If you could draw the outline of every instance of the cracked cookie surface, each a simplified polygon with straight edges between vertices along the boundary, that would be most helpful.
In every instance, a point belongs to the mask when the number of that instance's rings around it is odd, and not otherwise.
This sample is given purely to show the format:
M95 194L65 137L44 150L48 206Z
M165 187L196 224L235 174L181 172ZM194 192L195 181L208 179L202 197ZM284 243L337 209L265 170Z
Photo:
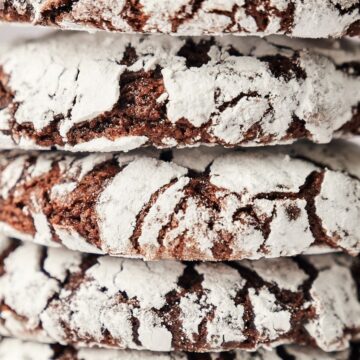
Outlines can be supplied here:
M199 264L163 261L147 263L140 260L122 259L83 254L62 249L49 248L2 238L0 242L0 334L42 342L159 351L218 351L236 349L255 350L262 346L272 347L284 344L301 344L318 347L326 351L344 350L350 346L349 341L360 335L360 305L357 292L358 270L358 261L345 255L328 255L223 263L205 263Z
M143 351L135 351L77 348L69 346L52 345L23 341L11 338L5 338L0 341L0 360L93 360L97 359L108 360L290 360L355 360L359 354L359 347L354 344L351 349L340 352L332 353L327 353L305 347L289 346L280 347L273 351L260 350L255 353L250 353L239 350L222 353L155 353Z
M208 0L62 0L55 1L48 0L0 0L0 19L4 21L25 22L40 25L54 25L64 29L89 30L100 29L123 32L164 33L182 35L193 35L235 33L241 35L256 35L285 34L297 37L339 37L345 35L359 36L360 32L360 6L358 0L292 0L288 1L270 0L228 0L224 1Z
M308 139L317 143L327 143L334 137L359 133L360 115L360 47L345 41L306 41L276 37L262 39L249 37L195 38L171 38L167 36L112 36L108 34L72 34L68 33L50 36L40 40L0 48L0 148L48 149L53 148L75 151L125 151L144 146L152 145L159 148L186 147L204 144L219 144L226 147L245 146L256 146L291 143L299 139Z
M7 151L0 154L0 233L49 246L63 246L78 251L147 259L210 260L232 260L287 256L309 253L342 251L355 256L360 252L360 236L358 222L360 215L360 148L340 140L328 145L302 144L261 149L231 150L220 148L206 148L160 151L145 149L125 154L111 154L71 155L59 152L31 152Z

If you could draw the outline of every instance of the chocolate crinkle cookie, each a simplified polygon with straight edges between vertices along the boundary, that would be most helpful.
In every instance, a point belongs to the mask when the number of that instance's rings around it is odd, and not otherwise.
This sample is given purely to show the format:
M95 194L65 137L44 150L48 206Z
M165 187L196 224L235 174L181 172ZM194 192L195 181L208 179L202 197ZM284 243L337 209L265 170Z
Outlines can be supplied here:
M300 37L338 37L346 34L356 36L360 35L360 6L358 0L293 0L289 1L269 0L227 0L223 1L211 0L76 0L0 0L0 20L4 21L32 23L38 25L54 25L64 29L88 30L101 29L121 32L162 33L182 35L193 35L234 33L240 35L255 35L284 34Z
M157 351L218 351L236 349L255 350L262 346L271 347L283 344L304 344L330 351L344 350L349 347L349 341L360 335L360 304L357 296L358 262L345 255L327 255L227 263L206 263L198 264L167 261L147 263L140 260L111 258L107 256L86 255L68 250L49 248L2 238L0 257L0 335L50 343L73 344L80 346L94 346Z
M47 149L63 149L71 151L125 151L150 145L160 148L186 147L204 144L218 144L226 147L245 146L256 146L291 143L299 139L308 139L317 143L325 143L336 137L359 133L360 115L360 46L345 40L319 42L273 37L264 39L248 37L196 38L173 38L166 36L112 36L108 34L91 35L66 33L53 35L39 40L0 47L0 148Z
M10 151L0 153L0 233L49 246L62 246L85 252L147 259L210 260L227 260L252 259L334 251L342 251L356 256L360 250L360 159L359 148L349 143L338 141L330 145L301 144L289 146L242 150L227 150L220 148L165 151L144 150L121 154L70 155L58 152L28 152Z
M343 255L323 255L224 263L186 263L165 261L146 263L140 260L115 258L84 254L0 238L0 335L50 343L71 344L79 346L94 346L157 351L219 351L237 349L254 350L264 346L269 348L283 344L309 345L327 351L338 351L350 348L349 340L358 338L360 333L360 305L357 292L359 276L359 260Z
M113 350L94 348L90 349L82 348L77 348L70 346L63 346L56 344L52 345L41 343L27 342L11 338L5 338L0 341L0 359L3 360L106 360L356 360L360 354L359 347L354 344L349 350L333 353L325 353L316 349L294 346L279 347L272 352L261 350L252 353L239 350L220 353L158 353L142 351L137 351Z

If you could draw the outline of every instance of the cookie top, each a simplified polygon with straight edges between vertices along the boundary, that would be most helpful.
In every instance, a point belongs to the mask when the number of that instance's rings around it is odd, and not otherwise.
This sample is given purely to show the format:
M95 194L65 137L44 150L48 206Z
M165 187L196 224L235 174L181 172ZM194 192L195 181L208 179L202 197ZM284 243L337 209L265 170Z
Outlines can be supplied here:
M228 37L216 38L173 38L166 36L114 36L104 33L95 35L65 33L0 49L0 148L55 148L73 151L126 151L143 146L152 145L160 148L187 147L202 144L219 144L227 147L290 143L303 138L320 143L327 143L334 137L359 132L360 116L360 46L346 41L310 41L292 40L282 37L273 37L269 39Z
M277 350L273 351L260 350L255 353L251 353L239 350L222 353L205 353L200 354L194 353L155 353L143 351L132 351L82 348L78 349L70 346L53 345L31 342L27 342L12 338L5 338L0 341L0 360L94 360L98 359L107 360L230 360L288 360L290 355L292 360L347 360L356 359L355 355L359 353L358 347L354 344L350 350L334 353L327 353L311 348L292 346L279 347Z
M360 233L358 223L360 216L360 147L340 141L327 146L305 144L261 149L227 150L220 148L187 149L163 152L148 150L119 154L70 155L58 152L4 152L0 154L0 233L45 245L62 246L81 251L148 259L223 260L252 259L295 255L307 252L343 251L353 255L360 254Z
M358 0L294 0L290 1L276 0L260 0L256 1L234 0L219 1L215 0L201 0L196 2L189 0L140 0L135 2L128 0L105 1L101 0L80 0L69 3L65 0L54 1L50 0L0 0L0 21L29 22L40 25L54 25L65 29L88 30L102 29L112 31L124 32L163 33L181 35L194 35L234 33L240 35L256 35L285 34L297 37L309 37L313 38L328 37L339 37L346 34L356 36L360 34L360 6Z
M148 263L139 260L119 259L103 256L87 255L62 249L49 248L2 238L0 242L1 246L0 257L0 335L17 337L45 342L158 351L218 351L236 349L255 350L261 346L271 347L290 343L316 346L326 351L342 350L349 347L349 341L360 335L360 305L357 295L358 261L343 255L333 255L224 263L204 263L196 264L164 261Z

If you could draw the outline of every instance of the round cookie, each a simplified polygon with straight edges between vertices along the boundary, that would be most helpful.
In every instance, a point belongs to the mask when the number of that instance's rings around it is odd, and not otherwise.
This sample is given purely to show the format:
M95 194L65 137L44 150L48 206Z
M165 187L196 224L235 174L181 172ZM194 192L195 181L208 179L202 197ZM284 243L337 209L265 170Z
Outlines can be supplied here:
M0 341L0 360L93 360L97 359L108 360L229 360L288 360L290 355L292 360L349 360L356 359L355 355L358 354L358 347L353 345L351 351L345 351L334 353L326 353L310 348L292 346L280 347L275 351L259 350L256 354L238 350L224 353L205 353L200 354L194 353L156 353L141 351L131 351L81 348L79 349L69 346L54 345L39 343L22 341L18 339L10 338L5 338Z
M182 35L216 34L233 33L239 35L254 35L285 34L297 37L339 37L347 34L355 36L360 35L360 6L358 0L294 0L290 1L272 0L259 0L255 1L235 0L218 1L214 0L140 0L136 1L124 0L107 1L101 0L78 0L69 4L66 0L53 1L49 0L32 0L20 1L0 0L0 19L4 21L25 22L40 25L54 25L64 29L87 30L103 29L110 31L126 32L163 33Z
M343 255L326 255L307 257L225 263L184 263L169 261L146 263L140 260L120 259L103 256L87 255L62 249L47 248L29 243L22 243L14 240L0 239L0 264L0 335L17 337L41 342L158 351L221 351L234 349L255 350L263 346L270 348L283 344L296 344L315 345L325 351L339 351L349 347L349 341L360 335L360 305L357 295L358 261Z
M52 35L40 40L22 43L0 49L0 148L47 149L54 148L72 151L125 151L150 145L160 148L187 147L203 144L211 145L218 144L228 147L285 144L305 138L317 143L328 143L332 138L359 132L360 117L359 113L360 91L359 71L360 67L360 46L346 41L304 41L279 37L264 39L248 37L196 38L173 38L166 36L112 36L108 34L66 34Z
M195 260L229 260L269 258L310 253L341 251L356 256L360 250L360 234L358 223L360 216L360 147L339 141L326 146L303 144L262 149L228 150L221 148L202 148L161 152L148 150L119 154L70 155L58 152L2 152L0 156L0 233L49 246L62 246L85 252L142 258L148 260L162 259Z

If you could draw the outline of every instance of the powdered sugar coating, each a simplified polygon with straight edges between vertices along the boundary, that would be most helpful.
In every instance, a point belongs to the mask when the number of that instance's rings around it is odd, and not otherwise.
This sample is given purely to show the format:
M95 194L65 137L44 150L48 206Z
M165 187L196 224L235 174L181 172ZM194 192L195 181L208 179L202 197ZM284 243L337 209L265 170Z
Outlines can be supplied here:
M51 345L22 341L17 339L5 338L0 341L0 359L5 360L97 360L100 358L103 360L188 360L192 359L196 360L200 360L203 354L171 353L155 353L143 351L130 351L118 350L96 349L76 349L72 347L61 347L57 344L57 350L61 350L57 354ZM350 351L345 351L331 354L304 347L288 346L280 348L283 353L279 354L275 351L268 351L260 350L255 353L250 353L242 351L234 351L227 353L215 353L207 354L209 360L226 360L228 356L232 356L232 360L286 360L285 356L288 354L294 356L294 360L350 360Z
M251 302L252 302L255 315L254 323L260 334L260 337L266 339L274 340L281 334L286 334L291 328L291 314L289 311L285 310L278 306L276 297L266 289L266 290L261 289L257 295L255 289L249 289L249 296Z
M36 243L65 247L84 252L148 259L227 260L270 258L297 255L303 253L341 251L354 255L359 254L360 244L358 221L360 214L359 193L360 151L358 146L339 141L327 146L319 146L312 152L313 146L306 144L287 147L231 151L220 148L188 150L177 150L173 152L140 151L123 154L66 155L61 153L25 153L4 152L0 157L0 184L4 173L7 179L13 171L22 175L0 200L0 204L7 210L0 213L0 233ZM52 164L49 171L34 175L32 164L40 162L43 157ZM12 170L12 165L19 156L24 167ZM16 206L23 203L21 211Z
M201 1L195 5L189 0L141 0L135 5L128 0L104 1L79 0L67 7L64 0L55 3L48 0L28 0L24 1L14 0L0 0L0 14L2 19L9 21L24 21L42 25L56 25L65 29L86 30L103 29L112 31L127 32L167 33L181 35L188 35L234 33L241 35L247 35L288 34L299 37L334 37L341 36L348 32L356 32L356 25L360 18L357 0L325 0L321 2L314 0L304 2L299 0L295 0L291 2L279 0L261 1L248 3L243 0L229 0L225 1L211 0Z
M103 34L92 35L75 33L71 34L56 34L40 40L18 44L0 52L0 82L5 90L0 97L4 104L0 112L0 147L5 148L47 148L51 146L71 151L127 151L143 146L154 145L160 148L193 146L201 144L220 144L230 147L291 143L300 138L307 138L315 142L327 143L335 136L358 131L360 88L356 66L360 59L360 47L345 41L323 43L276 38L173 38L166 36L153 37L130 35L120 37Z
M26 160L25 156L19 156L10 164L2 174L1 179L1 194L2 198L6 198L8 195L8 191L14 186L21 176L24 164L25 158Z
M190 351L209 351L235 348L253 350L265 344L269 347L283 343L314 342L325 351L346 349L349 345L350 333L354 336L360 332L360 305L357 300L355 279L351 273L351 260L345 256L331 255L327 256L327 266L316 268L316 258L303 257L301 267L291 265L292 278L304 278L298 289L288 290L281 287L288 277L281 272L275 272L265 280L256 270L257 262L250 268L246 263L222 264L189 264L157 262L147 265L138 260L126 260L107 257L84 256L64 250L57 249L47 253L45 249L36 245L18 243L2 261L3 271L0 276L1 288L0 298L2 302L0 334L67 344L110 346L116 348L147 349L155 351L185 350ZM285 267L296 260L278 259L279 265ZM37 295L32 303L18 300L27 298L30 292ZM189 325L195 315L200 321L198 327ZM316 279L309 278L308 272L316 272ZM343 314L339 316L339 307L343 308Z
M323 226L326 232L327 236L334 238L342 238L344 226L347 228L346 235L349 239L353 238L354 233L357 231L355 226L353 226L354 222L359 218L353 218L354 214L360 210L359 205L356 200L357 195L359 192L359 183L357 179L349 178L345 179L344 174L340 173L330 173L326 172L324 178L321 191L315 201L315 205L318 211L318 215L321 217ZM329 194L335 195L334 201L337 203L338 214L331 210L331 206L327 201ZM336 185L343 182L344 186L339 187ZM343 217L339 217L339 213L345 215ZM350 187L352 189L350 194L349 191Z
M351 314L348 311L349 307L342 305L346 302L351 301L354 295L357 303L357 291L356 287L348 286L347 282L349 274L343 271L343 262L332 264L332 260L330 255L324 255L311 258L311 262L317 269L321 269L321 272L314 282L310 291L318 309L329 309L316 319L310 321L306 327L310 334L317 336L323 345L332 351L332 349L346 348L346 343L341 345L341 338L346 337L352 337L338 330L334 324L338 323L347 322L352 327L356 327ZM332 282L332 273L330 267L336 271L339 282L335 289ZM343 295L346 291L353 294L345 299Z
M6 338L8 339L2 339L0 343L0 359L3 360L17 359L18 360L46 360L55 359L55 352L50 345L45 344L41 344L33 342L24 342L20 340L16 339Z
M174 164L162 163L155 160L142 158L135 160L126 166L108 185L99 197L96 209L99 218L100 236L104 239L107 246L105 251L111 252L120 250L123 251L132 246L130 239L135 230L137 219L137 215L148 202L153 194L161 188L173 180L181 177L185 175L188 170ZM141 173L142 179L138 179ZM124 191L117 191L121 189Z
M274 281L273 273L279 275L275 280L277 286L286 289L290 291L298 291L301 285L305 282L307 278L306 274L299 271L299 266L295 262L290 259L284 259L280 262L276 259L268 259L264 260L260 260L255 262L251 261L243 261L242 263L248 267L253 270L258 274L266 281L270 283ZM277 282L281 280L281 283Z
M76 271L81 259L77 253L67 253L60 249L51 249L46 254L46 248L37 247L30 244L25 244L9 254L6 258L2 260L2 265L7 276L0 276L0 300L1 304L11 304L10 308L2 305L1 312L1 320L0 331L2 335L12 334L21 337L22 333L27 334L27 338L48 342L50 339L46 332L41 327L40 315L48 305L48 302L60 288L60 281L64 281L64 271ZM43 256L46 255L46 260L47 264L43 263ZM0 239L2 245L6 239ZM19 319L26 319L26 322L19 321ZM52 278L49 273L53 274ZM23 301L27 299L30 301Z

